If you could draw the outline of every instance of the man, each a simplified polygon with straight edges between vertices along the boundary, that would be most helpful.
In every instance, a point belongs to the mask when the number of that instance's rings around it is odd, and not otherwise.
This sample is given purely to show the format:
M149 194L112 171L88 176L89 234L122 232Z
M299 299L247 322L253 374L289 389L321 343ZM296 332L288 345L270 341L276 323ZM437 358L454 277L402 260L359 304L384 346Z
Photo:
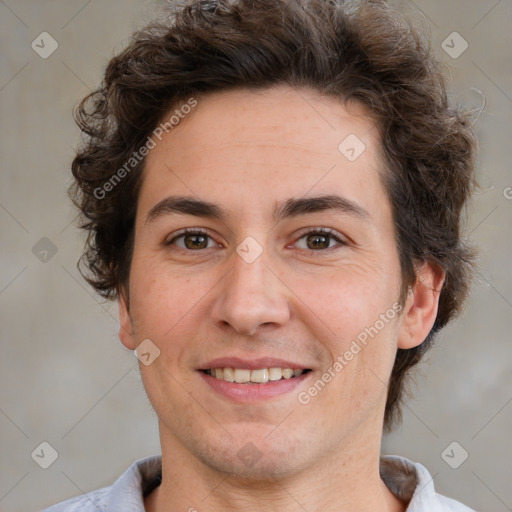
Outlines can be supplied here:
M442 79L426 43L383 1L350 4L312 0L196 0L177 10L168 23L153 25L135 35L129 47L109 63L102 87L83 101L76 118L89 139L73 161L74 184L70 195L80 209L89 235L85 260L91 272L86 278L105 297L119 299L121 343L138 354L144 387L158 416L162 455L137 462L111 486L54 506L47 511L298 511L469 511L464 505L436 493L430 474L422 465L397 456L380 457L381 433L400 419L400 407L407 371L421 359L436 333L461 309L470 283L472 254L460 237L460 215L473 187L474 138L462 113L448 107Z

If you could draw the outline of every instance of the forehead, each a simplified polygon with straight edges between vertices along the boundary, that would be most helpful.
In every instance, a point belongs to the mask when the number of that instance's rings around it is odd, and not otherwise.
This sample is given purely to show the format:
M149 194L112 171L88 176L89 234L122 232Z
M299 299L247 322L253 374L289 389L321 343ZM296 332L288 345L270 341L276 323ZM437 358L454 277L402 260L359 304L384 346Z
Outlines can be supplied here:
M140 200L141 209L148 209L169 193L206 198L222 203L228 200L235 206L247 206L252 200L260 206L266 201L271 209L276 201L304 195L311 191L316 195L337 192L353 196L357 191L369 205L383 193L379 175L382 169L378 126L364 106L356 102L342 103L339 99L323 96L309 89L296 89L281 85L267 89L257 90L239 89L210 94L197 100L197 105L158 141L147 157Z

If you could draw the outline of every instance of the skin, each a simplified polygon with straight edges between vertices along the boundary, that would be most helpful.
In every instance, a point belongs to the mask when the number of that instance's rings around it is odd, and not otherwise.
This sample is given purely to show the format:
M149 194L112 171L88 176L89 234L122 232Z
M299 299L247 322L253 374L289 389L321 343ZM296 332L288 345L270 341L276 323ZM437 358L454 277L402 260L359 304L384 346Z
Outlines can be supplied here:
M318 92L281 85L260 91L236 90L206 95L181 123L161 139L148 155L137 210L129 289L120 295L120 340L131 351L148 338L161 350L158 358L140 369L146 392L158 416L162 453L163 483L145 500L146 511L318 511L404 511L407 505L394 497L379 477L379 460L386 391L397 348L410 348L422 343L434 323L444 274L427 263L421 269L421 278L411 289L403 308L306 406L298 402L298 393L305 391L350 347L352 341L399 300L401 277L390 203L378 173L384 172L377 126L362 105L319 96ZM268 356L292 360L313 370L297 388L280 396L249 403L236 403L210 389L197 370L210 360L226 355L249 359ZM311 197L337 193L367 210L368 219L337 210L306 213L276 222L271 215L275 205L291 198ZM174 194L212 202L226 210L226 219L220 220L171 212L146 223L146 215L159 201ZM337 148L349 134L355 134L367 147L352 163ZM235 250L248 235L258 242L263 252L249 264ZM183 228L199 228L208 232L206 248L188 248L198 237L175 238ZM322 228L333 229L333 236L319 249L304 232ZM261 458L249 466L236 454L250 441Z

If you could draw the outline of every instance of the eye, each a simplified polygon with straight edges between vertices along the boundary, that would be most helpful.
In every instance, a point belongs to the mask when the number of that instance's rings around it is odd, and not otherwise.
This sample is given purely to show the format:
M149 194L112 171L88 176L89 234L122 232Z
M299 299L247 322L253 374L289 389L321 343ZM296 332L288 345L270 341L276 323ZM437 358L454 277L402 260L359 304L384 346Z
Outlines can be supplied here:
M334 234L333 230L321 228L308 231L301 236L296 243L299 248L307 250L312 250L316 251L329 249L337 245L347 245L347 243ZM305 243L301 247L299 243L302 239Z
M181 249L186 250L194 250L205 249L213 247L216 245L212 238L204 231L195 229L187 229L174 237L169 241L165 243L166 246L171 245L175 245Z
M346 241L342 240L341 236L337 236L333 230L322 228L316 228L303 233L294 244L300 249L318 251L329 249L338 246L348 245ZM167 246L174 245L183 250L188 251L196 251L211 248L217 246L216 243L206 231L199 229L189 229L184 230L173 237L173 238L164 244Z

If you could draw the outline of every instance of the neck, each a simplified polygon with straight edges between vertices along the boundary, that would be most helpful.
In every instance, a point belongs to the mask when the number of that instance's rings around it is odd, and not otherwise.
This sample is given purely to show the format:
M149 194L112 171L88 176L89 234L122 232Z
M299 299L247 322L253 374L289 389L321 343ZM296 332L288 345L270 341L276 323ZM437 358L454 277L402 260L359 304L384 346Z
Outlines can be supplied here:
M371 437L377 442L367 443L348 442L344 445L350 448L324 456L304 469L275 478L246 478L219 472L195 458L174 437L165 435L164 428L160 424L162 448L162 484L145 499L146 512L194 511L207 512L234 512L242 509L247 512L294 512L305 510L312 512L327 512L332 511L355 512L378 510L382 512L405 512L407 505L395 497L380 478L379 465L381 435Z

